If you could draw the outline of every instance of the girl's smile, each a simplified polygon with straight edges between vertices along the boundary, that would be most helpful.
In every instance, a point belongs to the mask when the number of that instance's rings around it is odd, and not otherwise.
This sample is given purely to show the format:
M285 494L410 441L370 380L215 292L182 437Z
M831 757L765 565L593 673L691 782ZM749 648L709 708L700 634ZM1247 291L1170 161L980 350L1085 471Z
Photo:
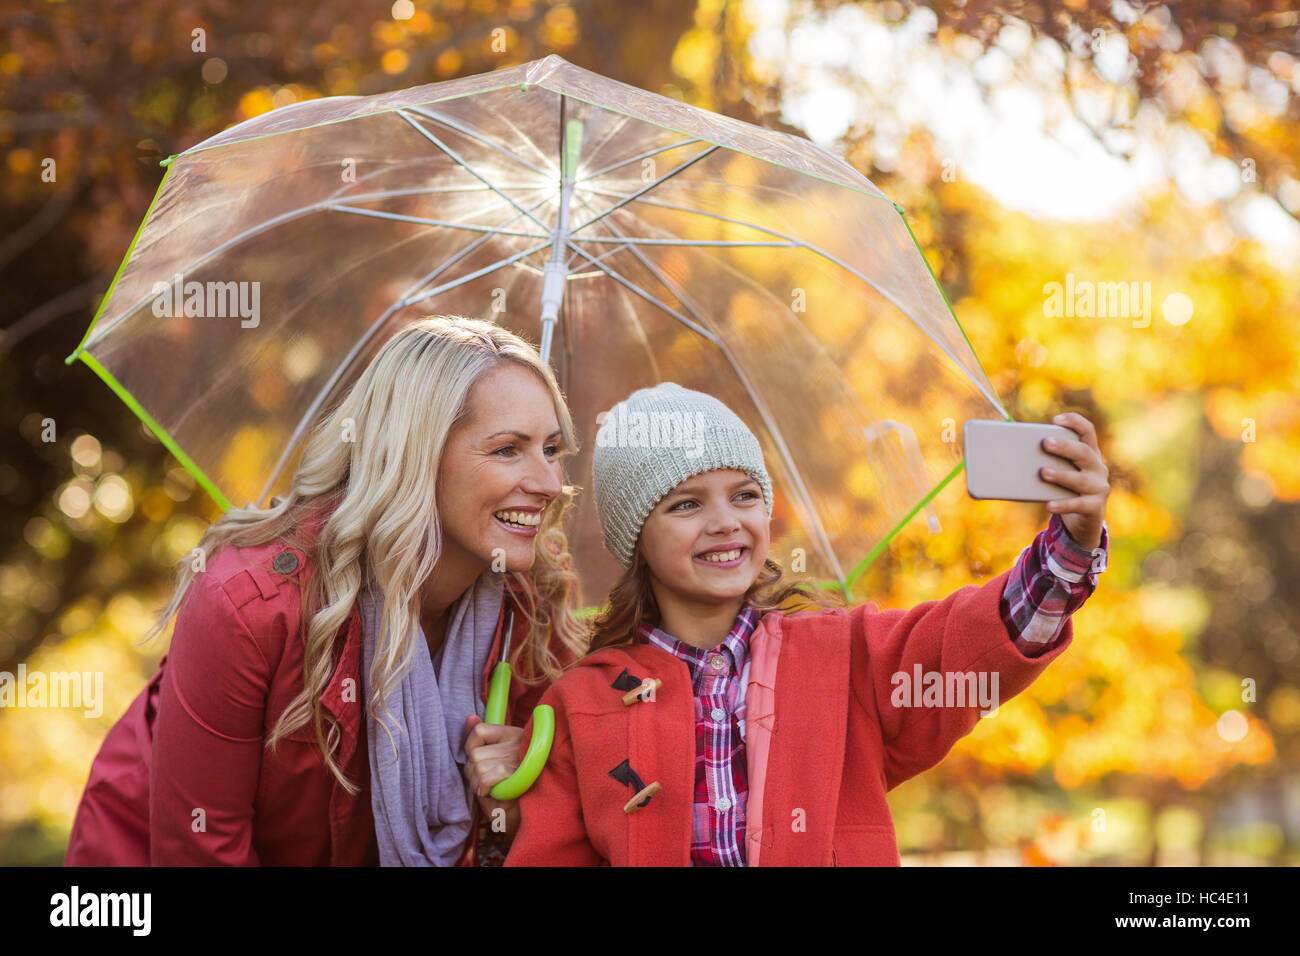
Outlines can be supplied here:
M749 549L742 545L722 545L707 550L694 556L694 561L710 567L725 568L733 568L741 566L745 562Z

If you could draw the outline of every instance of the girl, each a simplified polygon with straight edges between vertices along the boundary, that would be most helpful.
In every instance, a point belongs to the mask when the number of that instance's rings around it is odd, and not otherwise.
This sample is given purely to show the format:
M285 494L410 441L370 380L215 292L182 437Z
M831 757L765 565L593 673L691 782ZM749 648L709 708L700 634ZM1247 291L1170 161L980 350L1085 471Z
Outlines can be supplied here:
M552 372L524 340L485 321L431 316L392 335L306 445L288 494L265 511L252 506L227 512L204 534L194 559L181 562L176 590L152 632L158 632L179 608L171 645L155 677L109 733L95 761L71 834L68 865L222 864L249 865L463 864L478 861L481 817L510 838L518 807L491 800L486 791L517 768L519 727L483 723L490 670L500 653L506 611L515 608L510 657L515 672L506 724L521 724L544 688L581 650L583 636L571 613L574 583L561 524L573 489L563 484L561 456L577 448L570 418Z
M898 865L899 853L885 793L938 762L983 713L1027 687L1072 641L1071 615L1092 591L1105 564L1107 475L1090 422L1075 414L1057 417L1084 437L1050 449L1081 466L1074 474L1043 475L1080 493L1051 503L1052 520L1009 572L909 610L829 607L826 598L783 582L780 567L767 557L772 492L758 441L734 412L708 395L665 383L625 399L627 421L695 421L697 436L686 447L632 447L598 434L593 465L594 490L606 544L626 570L594 625L590 653L542 696L556 710L555 742L545 772L521 801L522 821L506 865ZM793 596L821 607L790 614L777 607Z

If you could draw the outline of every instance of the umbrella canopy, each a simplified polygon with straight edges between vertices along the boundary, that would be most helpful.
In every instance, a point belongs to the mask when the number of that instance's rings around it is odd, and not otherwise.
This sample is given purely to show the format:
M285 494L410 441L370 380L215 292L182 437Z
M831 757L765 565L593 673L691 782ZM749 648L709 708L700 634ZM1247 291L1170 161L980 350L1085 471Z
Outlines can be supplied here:
M254 117L166 160L164 180L87 334L75 352L124 399L221 505L264 502L285 490L308 430L393 333L426 314L458 314L488 319L540 343L565 390L582 445L569 479L587 488L598 415L635 389L668 380L715 395L736 411L759 437L775 487L771 553L781 563L846 588L892 538L961 468L960 426L968 417L1009 419L916 243L901 207L843 161L804 139L719 116L594 74L550 56L498 71L376 96L317 98ZM591 494L581 497L571 546L589 596L603 594L620 569L603 549Z

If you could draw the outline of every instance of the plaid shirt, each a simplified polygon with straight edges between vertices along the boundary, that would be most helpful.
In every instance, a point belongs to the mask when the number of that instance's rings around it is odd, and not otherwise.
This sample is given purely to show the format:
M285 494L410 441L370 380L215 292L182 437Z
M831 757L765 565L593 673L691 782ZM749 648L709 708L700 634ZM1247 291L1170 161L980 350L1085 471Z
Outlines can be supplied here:
M758 611L747 605L742 608L729 634L721 643L708 650L696 648L644 623L639 628L639 639L662 648L687 663L693 683L696 745L694 813L690 855L693 866L744 866L745 807L748 790L744 746L745 690L748 684L749 638L761 616Z
M695 866L745 866L745 807L748 790L744 745L745 725L745 690L748 684L749 639L761 615L747 604L723 642L707 650L693 647L652 626L642 623L637 634L640 642L654 644L685 662L692 676L696 732L695 793L690 859ZM999 610L1012 641L1026 656L1038 656L1058 643L1065 620L1088 599L1108 561L1108 529L1104 521L1099 547L1091 551L1074 542L1059 514L1052 514L1048 526L1021 553L1007 580Z
M1070 535L1060 514L1053 514L1048 525L1020 555L1008 578L1000 608L1002 617L1017 648L1027 656L1038 656L1056 644L1066 619L1078 609L1094 591L1100 573L1107 568L1109 530L1103 520L1099 546L1091 551L1078 544Z

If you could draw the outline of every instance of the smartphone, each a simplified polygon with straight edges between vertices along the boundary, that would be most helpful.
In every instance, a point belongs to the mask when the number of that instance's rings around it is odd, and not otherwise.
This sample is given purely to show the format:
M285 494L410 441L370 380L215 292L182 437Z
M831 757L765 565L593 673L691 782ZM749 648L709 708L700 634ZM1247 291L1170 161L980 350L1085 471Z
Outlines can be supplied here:
M1040 469L1046 467L1062 470L1079 470L1071 460L1045 451L1040 443L1049 437L1065 440L1078 440L1078 434L1067 427L1046 423L969 420L964 423L963 438L967 492L972 498L1020 501L1048 501L1077 495L1077 491L1043 480L1039 475Z

